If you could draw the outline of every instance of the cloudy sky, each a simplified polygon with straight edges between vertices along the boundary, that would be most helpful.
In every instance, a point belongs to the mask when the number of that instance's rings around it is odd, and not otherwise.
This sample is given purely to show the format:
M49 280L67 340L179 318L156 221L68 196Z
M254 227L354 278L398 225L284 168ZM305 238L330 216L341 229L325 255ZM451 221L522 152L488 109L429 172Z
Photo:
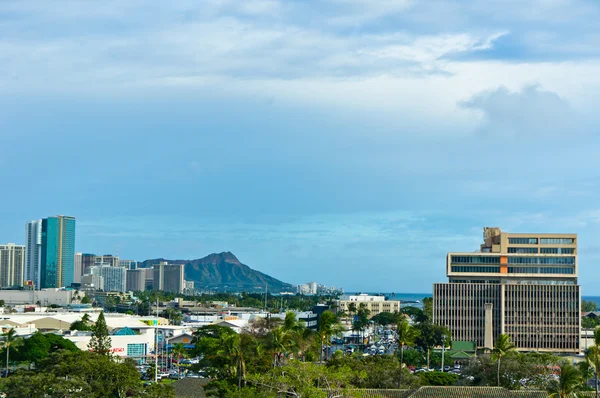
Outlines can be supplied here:
M431 283L445 280L445 254L449 251L474 251L481 241L482 226L498 226L510 232L566 232L579 234L580 278L584 295L600 295L600 153L600 23L600 6L596 0L497 1L323 0L318 2L299 0L172 0L166 3L135 0L76 1L4 0L0 2L0 169L2 176L0 242L24 243L25 221L57 214L77 216L77 250L101 254L118 252L122 258L198 258L213 252L232 251L243 263L291 283L316 282L364 291L431 292Z

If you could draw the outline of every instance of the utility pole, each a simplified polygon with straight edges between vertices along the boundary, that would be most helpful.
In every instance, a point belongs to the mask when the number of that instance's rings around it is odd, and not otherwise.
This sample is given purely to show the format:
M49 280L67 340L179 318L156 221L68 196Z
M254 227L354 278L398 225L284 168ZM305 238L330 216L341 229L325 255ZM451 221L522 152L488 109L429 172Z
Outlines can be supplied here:
M158 380L158 320L158 298L157 296L156 311L156 315L157 317L155 331L155 380L155 384Z

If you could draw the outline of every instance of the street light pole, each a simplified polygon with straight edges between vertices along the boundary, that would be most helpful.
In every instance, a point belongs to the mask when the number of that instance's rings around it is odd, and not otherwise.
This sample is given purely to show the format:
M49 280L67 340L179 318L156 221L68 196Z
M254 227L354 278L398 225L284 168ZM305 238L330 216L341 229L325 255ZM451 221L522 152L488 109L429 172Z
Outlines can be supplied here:
M442 335L442 352L441 367L441 371L444 372L444 364L445 346L445 340L446 336L444 335Z

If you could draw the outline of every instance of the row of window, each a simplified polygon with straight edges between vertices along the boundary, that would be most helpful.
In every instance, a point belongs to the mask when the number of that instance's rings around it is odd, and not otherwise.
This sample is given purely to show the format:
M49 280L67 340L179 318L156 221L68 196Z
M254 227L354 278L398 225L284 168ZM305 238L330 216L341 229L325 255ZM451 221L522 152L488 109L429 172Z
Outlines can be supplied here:
M508 264L537 264L558 265L567 264L571 265L575 264L575 257L508 257Z
M536 247L509 247L508 249L508 253L515 253L534 254L538 254L538 248Z
M568 264L570 265L575 264L575 257L516 257L510 256L507 258L508 264L540 264L557 265ZM500 256L451 256L451 264L500 264Z
M508 267L508 273L517 273L538 274L574 274L574 268L570 267Z
M451 263L477 264L500 264L500 256L451 256Z
M539 243L543 245L548 244L574 244L574 238L540 238ZM508 238L509 244L538 244L538 238L518 237L520 238L514 237L512 238Z
M488 266L451 266L451 272L463 272L486 273L499 273L500 271L500 267Z
M575 250L574 248L541 248L539 253L546 254L574 254Z

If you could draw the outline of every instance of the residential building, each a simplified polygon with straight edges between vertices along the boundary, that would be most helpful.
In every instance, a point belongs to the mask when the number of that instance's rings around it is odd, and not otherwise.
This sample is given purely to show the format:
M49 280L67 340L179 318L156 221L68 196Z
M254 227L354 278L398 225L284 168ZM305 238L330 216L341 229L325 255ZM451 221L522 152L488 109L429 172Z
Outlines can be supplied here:
M24 279L27 281L32 281L35 287L39 289L40 285L41 258L42 238L42 219L30 221L26 225L26 249L25 264Z
M127 269L126 284L126 291L145 291L146 269Z
M145 290L153 290L154 274L154 269L152 268L140 268L145 271Z
M153 267L154 274L153 279L153 290L158 290L176 293L182 293L185 287L184 274L184 264L169 264L166 262L161 262L158 264L154 264Z
M354 303L358 309L362 305L371 312L370 313L369 318L382 312L399 313L401 308L401 302L396 300L388 300L383 296L374 296L366 294L360 294L358 295L352 295L336 301L336 310L348 313L350 304Z
M515 234L503 232L498 228L484 228L484 241L478 252L448 253L446 269L449 283L434 283L433 311L434 322L448 327L452 332L452 341L474 341L478 348L492 348L496 338L500 333L510 335L517 348L524 351L530 350L552 352L580 352L580 288L578 282L577 234Z
M316 295L317 293L317 286L318 286L316 282L309 282L309 283L298 285L297 291L301 294L310 295Z
M73 283L74 274L75 246L75 218L73 217L59 215L55 217L50 217L42 219L42 239L41 254L40 277L40 288L55 288L69 286Z
M76 283L81 283L81 277L82 277L84 273L82 261L82 257L83 253L75 253L74 266L74 273L73 282Z
M17 245L13 243L11 243L4 245L0 245L0 287L4 288L19 287L23 286L24 281L25 258L26 248L22 245Z
M127 272L126 268L117 266L103 265L97 265L90 267L90 274L95 275L99 275L103 277L103 290L107 292L126 292L126 284Z

